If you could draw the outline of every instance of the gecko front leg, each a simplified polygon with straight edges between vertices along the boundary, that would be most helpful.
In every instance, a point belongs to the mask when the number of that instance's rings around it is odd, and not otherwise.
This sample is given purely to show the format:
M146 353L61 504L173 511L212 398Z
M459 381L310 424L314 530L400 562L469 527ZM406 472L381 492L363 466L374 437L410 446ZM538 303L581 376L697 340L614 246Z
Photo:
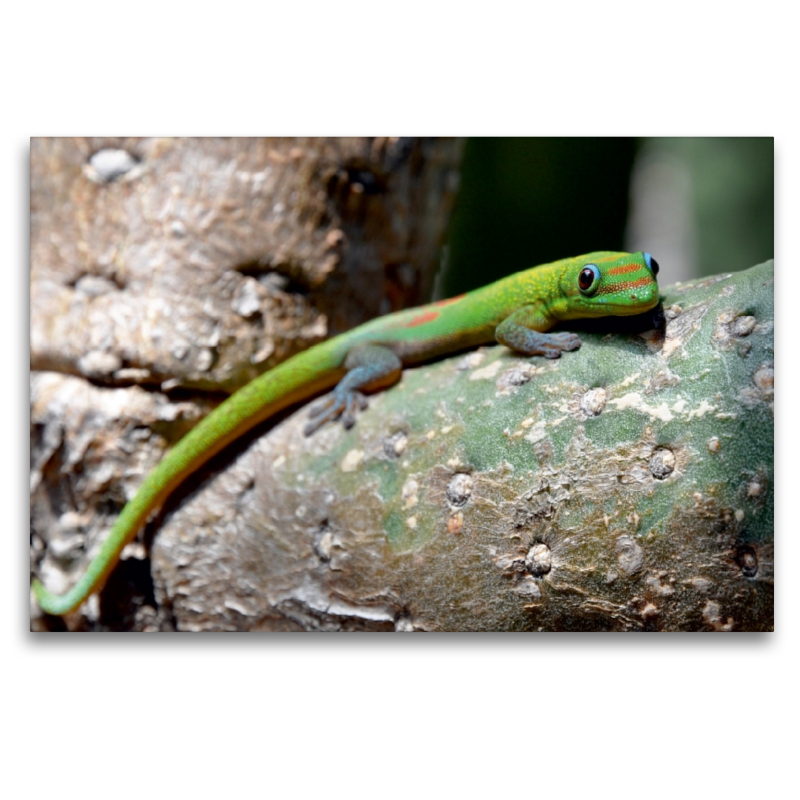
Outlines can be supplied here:
M390 349L381 345L367 344L358 344L349 351L344 363L347 373L331 393L310 408L309 421L304 429L304 435L309 436L327 422L341 418L344 428L351 428L355 422L356 410L363 410L369 405L361 390L373 391L393 385L399 380L402 372L402 360Z
M562 351L570 351L579 348L581 343L577 335L568 332L550 333L542 332L553 326L555 321L538 306L528 305L519 308L500 323L495 330L495 337L498 342L526 355L542 355L548 358L559 358Z

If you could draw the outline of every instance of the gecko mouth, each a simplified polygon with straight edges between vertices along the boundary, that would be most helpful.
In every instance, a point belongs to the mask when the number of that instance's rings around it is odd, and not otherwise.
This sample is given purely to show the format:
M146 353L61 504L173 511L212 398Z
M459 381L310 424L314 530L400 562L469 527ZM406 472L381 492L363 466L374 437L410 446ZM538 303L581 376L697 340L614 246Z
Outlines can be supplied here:
M657 294L650 301L642 302L637 301L636 305L622 305L610 304L604 308L615 316L628 316L635 315L649 311L656 307L659 301Z
M627 295L621 292L606 298L594 297L591 310L587 309L592 316L600 316L608 314L616 316L628 316L643 313L654 308L659 303L659 294L657 285L652 285L636 291L629 291Z

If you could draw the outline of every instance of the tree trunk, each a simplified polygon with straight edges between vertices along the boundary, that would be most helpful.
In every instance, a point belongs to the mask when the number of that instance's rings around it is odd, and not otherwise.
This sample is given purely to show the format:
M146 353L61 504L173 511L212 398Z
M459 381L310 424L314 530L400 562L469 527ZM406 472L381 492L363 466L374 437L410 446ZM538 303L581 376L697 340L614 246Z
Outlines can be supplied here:
M378 315L427 301L440 260L440 249L457 187L462 142L454 139L33 139L31 143L31 538L33 570L55 589L67 586L82 570L127 499L168 448L228 393L306 347ZM132 606L99 617L96 600L69 622L75 627L158 628L171 624L154 610L148 560L116 571L130 574ZM141 538L126 551L135 560L147 551ZM34 627L45 624L36 613Z
M612 631L771 630L774 622L773 275L771 262L745 271L662 289L665 319L656 328L645 318L637 335L634 317L607 321L581 333L582 348L555 361L523 358L498 345L405 371L401 383L374 397L351 431L333 424L304 439L305 408L275 427L183 501L158 531L152 554L157 599L182 630L608 630Z

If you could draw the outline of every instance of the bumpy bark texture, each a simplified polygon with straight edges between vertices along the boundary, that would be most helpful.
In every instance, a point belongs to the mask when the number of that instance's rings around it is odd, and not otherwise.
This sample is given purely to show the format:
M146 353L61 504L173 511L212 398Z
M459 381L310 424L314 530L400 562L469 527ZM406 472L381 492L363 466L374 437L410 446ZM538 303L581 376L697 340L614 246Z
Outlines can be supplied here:
M405 372L401 384L375 397L351 432L330 425L309 440L302 437L303 409L262 438L176 510L158 532L152 554L157 599L179 628L193 630L318 629L353 630L771 630L773 626L773 271L771 262L743 272L664 289L664 324L639 334L583 332L583 348L556 361L523 359L498 346ZM631 319L604 328L630 329Z
M771 261L747 271L666 288L661 319L606 321L584 327L582 348L555 361L522 358L501 347L485 348L405 372L400 384L374 397L351 431L330 424L309 439L302 436L307 410L256 430L188 481L127 551L103 592L61 622L33 612L32 627L104 630L772 630L774 617L773 272ZM33 140L32 145L32 368L32 397L31 570L61 592L79 575L128 498L165 450L218 401L198 390L220 386L230 389L327 333L423 298L415 287L429 285L455 182L459 143L382 140Z
M140 601L140 613L183 630L772 630L774 617L773 496L773 271L771 262L743 272L664 289L662 323L653 329L653 319L608 321L582 333L583 348L556 361L520 358L501 347L487 348L405 372L401 384L375 397L352 431L331 424L309 439L303 437L304 409L217 464L219 471L175 497L152 545L153 597Z
M459 140L355 139L35 139L31 144L31 368L54 370L118 385L140 383L233 389L307 345L378 315L426 300L458 181Z
M207 392L230 392L301 349L380 314L423 302L429 295L457 186L462 142L454 139L36 139L31 140L31 295L32 551L34 568L55 588L66 585L81 568L142 476L220 397ZM131 615L108 625L127 627ZM142 627L162 626L147 615ZM93 625L98 613L91 614L79 624Z

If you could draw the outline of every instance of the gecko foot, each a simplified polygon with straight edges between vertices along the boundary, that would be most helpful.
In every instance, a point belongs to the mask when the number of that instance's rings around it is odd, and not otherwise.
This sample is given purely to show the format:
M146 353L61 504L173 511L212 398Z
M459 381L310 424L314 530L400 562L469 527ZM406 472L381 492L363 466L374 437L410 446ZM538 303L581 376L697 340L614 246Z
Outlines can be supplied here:
M562 352L576 350L582 345L578 335L566 333L548 334L540 334L536 341L531 341L525 351L529 355L540 355L550 359L555 359L560 357Z
M497 341L520 353L531 356L540 355L552 359L560 357L561 352L575 350L581 346L581 342L578 336L573 333L565 332L549 333L536 330L534 326L544 324L543 320L537 317L535 310L528 307L522 307L500 323L495 330L495 336Z
M547 341L547 345L560 351L570 351L578 349L581 345L581 341L577 335L566 332L559 332L561 333L548 334Z
M367 408L368 402L366 398L362 393L355 390L342 390L338 387L327 396L311 407L309 411L309 420L304 429L304 435L308 436L312 434L329 421L333 421L341 418L343 426L347 429L351 428L355 423L355 415L357 410L363 410Z

